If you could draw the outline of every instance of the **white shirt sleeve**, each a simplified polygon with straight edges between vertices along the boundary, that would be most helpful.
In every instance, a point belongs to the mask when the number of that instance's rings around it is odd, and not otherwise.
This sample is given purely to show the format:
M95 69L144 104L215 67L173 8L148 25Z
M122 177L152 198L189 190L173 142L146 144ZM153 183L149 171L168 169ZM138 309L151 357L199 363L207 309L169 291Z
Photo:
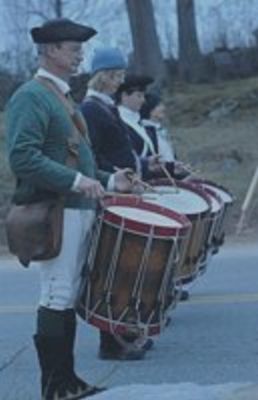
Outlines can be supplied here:
M109 178L107 185L107 190L110 191L115 191L115 181L114 174L112 174Z
M76 175L76 176L72 185L71 190L74 192L78 192L76 193L80 192L79 188L79 184L82 177L82 175L79 171Z
M79 187L80 181L83 175L79 172L77 173L71 188L72 191L75 192L79 193L80 192ZM112 174L109 179L107 185L107 190L110 191L114 191L115 189L115 181L114 174Z

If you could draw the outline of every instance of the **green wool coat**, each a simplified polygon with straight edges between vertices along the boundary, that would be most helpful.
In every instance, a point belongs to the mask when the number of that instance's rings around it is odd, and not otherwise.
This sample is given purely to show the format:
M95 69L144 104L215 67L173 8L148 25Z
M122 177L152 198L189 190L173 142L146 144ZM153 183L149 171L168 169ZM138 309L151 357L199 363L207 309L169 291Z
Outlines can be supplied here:
M8 154L10 166L16 178L16 187L13 200L16 204L22 204L54 198L61 193L65 198L65 206L69 208L94 208L96 202L86 199L83 195L70 191L78 171L85 176L98 179L105 186L110 176L107 172L97 170L94 157L89 144L82 136L78 147L79 155L77 170L65 165L68 154L68 138L72 136L73 126L70 116L59 98L47 88L35 80L31 80L20 87L8 102L5 113L7 144Z

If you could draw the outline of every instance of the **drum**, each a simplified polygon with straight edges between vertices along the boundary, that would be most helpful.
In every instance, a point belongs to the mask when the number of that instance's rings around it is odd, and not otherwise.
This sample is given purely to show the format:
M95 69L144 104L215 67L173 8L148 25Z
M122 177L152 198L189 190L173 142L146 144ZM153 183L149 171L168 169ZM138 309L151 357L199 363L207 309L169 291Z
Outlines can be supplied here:
M185 254L183 255L178 267L175 278L178 283L188 283L194 280L198 275L199 267L199 263L203 255L207 233L207 226L210 215L211 203L209 198L203 189L189 183L177 182L177 190L170 185L158 184L158 180L154 186L156 193L151 193L152 199L150 200L146 199L147 202L159 205L175 211L184 215L190 220L192 225L187 246L185 246Z
M208 220L207 228L205 236L206 236L205 241L203 254L199 264L199 274L203 274L206 270L210 260L213 253L214 236L217 229L220 224L220 220L222 215L224 211L224 204L220 196L208 187L204 189L206 193L209 197L211 202L211 211Z
M186 217L173 211L162 208L155 204L150 204L133 197L113 198L106 201L104 211L98 216L88 260L88 272L81 288L77 310L81 317L100 329L114 334L139 333L143 331L149 335L158 334L165 323L165 312L171 301L171 287L173 283L174 275L190 231L191 224Z
M226 189L222 186L208 180L195 179L190 181L197 184L201 187L207 192L211 191L217 195L221 199L223 206L216 224L213 231L212 244L212 254L216 254L219 250L219 248L223 245L225 237L225 226L227 218L229 214L229 211L234 202L234 198L232 194Z

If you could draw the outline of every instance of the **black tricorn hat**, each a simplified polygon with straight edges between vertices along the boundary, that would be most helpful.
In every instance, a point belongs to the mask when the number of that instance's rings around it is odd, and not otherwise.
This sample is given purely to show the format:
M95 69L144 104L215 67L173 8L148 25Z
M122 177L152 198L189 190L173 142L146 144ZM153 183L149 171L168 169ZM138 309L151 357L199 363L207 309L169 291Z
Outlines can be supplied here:
M58 18L56 19L50 20L45 23L40 27L35 27L31 29L31 33L33 41L38 44L47 43L54 43L64 41L68 41L83 42L88 40L98 32L96 30L90 27L76 23L66 18Z
M153 78L149 77L150 76L131 74L127 74L125 77L124 81L120 86L118 89L118 93L120 93L130 91L130 92L137 91L145 91L146 87L154 81Z
M162 103L162 99L160 95L154 92L150 92L145 94L145 102L144 102L140 111L141 117L145 119L148 119L150 116L151 111L155 108L161 103Z

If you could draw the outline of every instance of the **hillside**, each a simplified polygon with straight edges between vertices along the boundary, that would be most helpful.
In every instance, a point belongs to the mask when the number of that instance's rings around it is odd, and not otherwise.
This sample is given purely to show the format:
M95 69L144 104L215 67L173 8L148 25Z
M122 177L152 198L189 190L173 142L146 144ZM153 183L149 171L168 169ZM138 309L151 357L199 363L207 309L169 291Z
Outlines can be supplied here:
M240 213L240 208L258 162L258 77L253 79L223 82L214 85L189 85L175 84L167 91L166 98L171 131L179 159L191 164L201 177L222 185L235 196L235 202L228 217L226 230L231 239L236 240L234 235L236 226ZM0 156L0 177L1 181L0 202L0 243L4 245L4 231L1 222L7 210L13 181L5 159L2 120L1 115L0 142L1 149ZM238 240L248 240L258 237L258 188L248 216L246 229Z
M233 235L239 218L241 207L255 169L258 164L258 78L224 82L211 85L182 85L176 84L168 92L167 100L172 133L179 158L192 165L194 169L198 171L200 177L212 180L228 189L235 197L235 202L230 213L227 226L227 232ZM244 239L254 235L258 236L258 210L257 193L251 204L242 238Z

